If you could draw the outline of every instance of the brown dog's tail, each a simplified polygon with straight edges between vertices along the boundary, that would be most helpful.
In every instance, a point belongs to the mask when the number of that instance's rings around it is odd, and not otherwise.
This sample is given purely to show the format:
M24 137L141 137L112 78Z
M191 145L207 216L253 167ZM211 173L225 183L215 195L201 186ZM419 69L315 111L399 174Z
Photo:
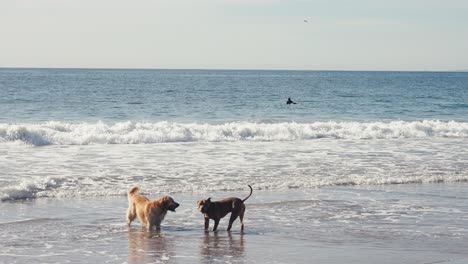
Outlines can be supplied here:
M246 198L241 201L244 202L252 195L253 191L252 187L249 185L248 186L250 189L250 193Z
M140 188L137 186L132 187L129 191L128 189L128 196L130 200L130 196L131 196L135 194L139 191Z

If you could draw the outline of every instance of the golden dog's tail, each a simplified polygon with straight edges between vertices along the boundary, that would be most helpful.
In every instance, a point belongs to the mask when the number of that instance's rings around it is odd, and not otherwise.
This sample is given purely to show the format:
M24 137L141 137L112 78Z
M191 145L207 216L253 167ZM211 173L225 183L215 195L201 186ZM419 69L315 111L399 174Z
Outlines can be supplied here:
M128 189L128 197L130 200L130 197L138 192L140 188L137 186L132 187L129 191Z
M246 198L241 201L244 202L252 195L253 191L252 187L249 185L248 186L250 189L250 193Z

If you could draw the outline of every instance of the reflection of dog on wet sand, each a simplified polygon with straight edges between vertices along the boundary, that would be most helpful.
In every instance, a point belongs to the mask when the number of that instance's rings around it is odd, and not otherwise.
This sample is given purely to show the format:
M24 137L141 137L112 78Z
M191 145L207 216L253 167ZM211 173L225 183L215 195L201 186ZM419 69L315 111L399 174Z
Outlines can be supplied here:
M133 230L129 227L128 234L128 264L155 263L167 263L177 252L173 238L167 238L163 236L158 232L146 232L143 230Z
M241 232L239 236L233 236L231 232L227 232L227 236L221 235L217 232L211 233L206 232L201 242L201 255L203 258L203 263L225 262L229 262L233 260L237 260L233 262L237 262L242 263L246 261L243 259L244 255L244 242L243 233Z
M220 220L229 213L231 213L228 226L227 231L230 231L232 226L233 222L239 217L241 224L241 230L245 230L244 229L243 219L245 211L245 206L244 202L251 196L253 191L252 186L248 185L250 189L250 194L246 198L242 200L235 197L231 197L224 199L220 201L212 202L210 198L204 200L200 200L197 202L199 211L204 214L205 222L205 230L208 230L209 226L209 220L212 219L216 222L212 231L216 231Z
M137 217L138 217L140 223L146 227L149 232L154 226L159 230L162 222L168 210L175 212L175 209L180 205L171 198L170 196L165 196L157 200L151 201L142 195L138 194L139 187L135 186L128 191L128 198L129 204L127 212L127 223L130 227L131 222Z

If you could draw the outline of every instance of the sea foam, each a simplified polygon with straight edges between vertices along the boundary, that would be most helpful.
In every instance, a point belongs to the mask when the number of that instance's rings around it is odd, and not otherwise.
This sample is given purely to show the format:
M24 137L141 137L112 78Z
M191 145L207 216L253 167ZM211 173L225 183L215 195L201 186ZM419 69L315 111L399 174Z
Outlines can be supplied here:
M5 201L40 198L86 197L96 197L125 196L127 189L131 186L124 180L110 184L103 183L95 179L86 179L86 184L74 178L68 178L46 177L44 178L34 178L24 179L14 186L4 187L0 187L0 201L5 202ZM352 175L345 177L313 177L305 175L298 176L292 175L280 178L273 178L269 177L257 178L254 186L256 190L282 190L312 188L317 188L331 186L351 186L407 184L468 182L468 175L466 171L458 174L440 175L421 175L408 177L395 175L387 175L387 177L377 177L366 175ZM153 181L149 180L144 184L143 194L160 194L161 189L166 193L203 193L221 191L228 191L245 192L247 188L245 184L227 181L221 186L203 178L195 179L187 179L186 184L176 183L170 179L159 183L155 177ZM243 182L247 182L250 180L240 177L239 181Z
M52 177L48 176L43 178L37 177L24 180L20 181L17 185L1 188L0 189L0 201L10 200L25 199L29 199L44 196L57 196L53 194L55 189L59 188L62 184L61 183L66 179L57 177ZM45 195L41 195L42 192Z
M140 144L174 142L222 142L245 141L283 141L306 140L323 138L342 139L380 139L437 137L468 138L468 122L458 122L452 121L446 122L434 120L423 120L421 121L361 122L323 122L301 123L290 122L274 123L234 122L221 124L158 122L126 122L107 124L102 122L92 123L70 123L53 121L49 122L32 124L24 123L12 124L0 123L0 142L20 142L36 146L51 145L127 144Z

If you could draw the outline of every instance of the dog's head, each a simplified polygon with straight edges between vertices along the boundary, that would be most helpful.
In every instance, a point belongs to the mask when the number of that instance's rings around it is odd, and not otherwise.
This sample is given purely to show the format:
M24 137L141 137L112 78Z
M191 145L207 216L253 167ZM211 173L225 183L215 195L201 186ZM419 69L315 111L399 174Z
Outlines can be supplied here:
M175 210L178 206L179 208L179 203L175 202L172 197L166 196L164 198L163 196L162 202L163 206L168 210L175 212Z
M198 206L198 210L202 213L206 213L208 209L211 204L211 198L207 198L209 199L201 200L197 201Z

